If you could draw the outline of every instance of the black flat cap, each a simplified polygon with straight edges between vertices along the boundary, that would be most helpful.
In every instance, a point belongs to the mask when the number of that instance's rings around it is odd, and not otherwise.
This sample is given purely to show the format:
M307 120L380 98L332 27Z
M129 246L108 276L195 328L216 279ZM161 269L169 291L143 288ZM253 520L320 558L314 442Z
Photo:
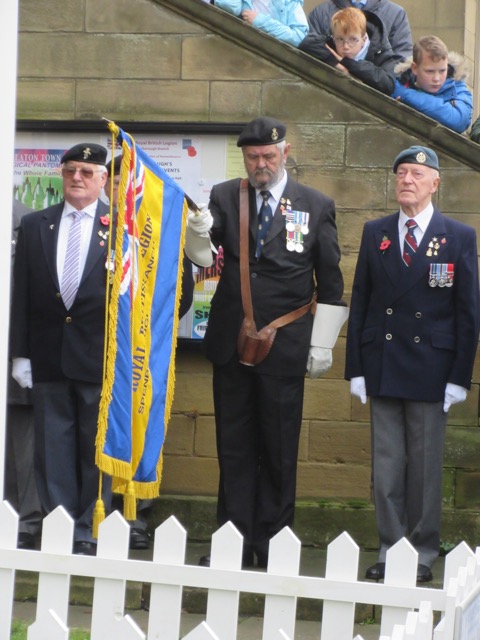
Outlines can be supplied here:
M117 156L109 160L109 161L106 165L107 170L109 175L111 174L111 170L112 162L113 160L114 167L113 172L114 170L114 175L118 175L120 172L121 163L122 155L117 155Z
M62 164L68 161L76 161L90 163L100 165L105 165L107 156L107 150L101 145L94 143L81 143L72 147L72 148L65 152L61 159L61 164Z
M253 120L246 125L242 131L237 141L237 147L249 146L261 146L275 144L284 140L286 135L286 126L280 121L270 117L260 117Z
M417 145L416 145L404 150L398 154L393 163L393 172L396 173L399 165L403 163L418 164L430 167L439 171L439 163L437 155L432 149Z

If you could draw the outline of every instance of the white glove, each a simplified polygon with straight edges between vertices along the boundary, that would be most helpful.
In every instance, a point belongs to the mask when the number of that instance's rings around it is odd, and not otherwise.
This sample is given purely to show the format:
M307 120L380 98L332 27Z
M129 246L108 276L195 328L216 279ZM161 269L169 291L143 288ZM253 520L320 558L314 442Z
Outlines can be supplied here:
M199 236L206 236L213 225L213 218L206 204L198 204L197 206L200 213L190 211L187 217L187 226L192 232Z
M447 413L451 405L462 402L466 399L467 391L464 387L451 383L447 383L445 391L444 404L443 409L445 413Z
M314 379L318 378L332 367L332 349L321 347L311 346L309 352L307 364L307 372L310 378Z
M366 404L367 400L365 379L362 375L358 377L351 378L350 385L350 390L352 395L357 396L361 400L362 404Z
M20 357L12 359L12 376L22 388L32 388L33 381L32 383L31 361L27 358Z

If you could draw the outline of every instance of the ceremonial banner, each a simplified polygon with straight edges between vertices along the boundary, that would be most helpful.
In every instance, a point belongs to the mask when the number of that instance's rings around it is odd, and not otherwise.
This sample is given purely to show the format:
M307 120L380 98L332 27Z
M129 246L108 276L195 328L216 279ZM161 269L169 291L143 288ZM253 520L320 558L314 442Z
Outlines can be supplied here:
M174 390L174 364L178 323L178 312L181 288L187 206L184 192L135 142L131 136L111 123L109 127L121 143L122 151L118 208L116 215L111 215L109 241L110 259L106 265L110 278L103 387L99 415L96 448L96 463L100 470L113 476L113 491L140 498L150 498L158 496L162 470L162 448L169 420Z

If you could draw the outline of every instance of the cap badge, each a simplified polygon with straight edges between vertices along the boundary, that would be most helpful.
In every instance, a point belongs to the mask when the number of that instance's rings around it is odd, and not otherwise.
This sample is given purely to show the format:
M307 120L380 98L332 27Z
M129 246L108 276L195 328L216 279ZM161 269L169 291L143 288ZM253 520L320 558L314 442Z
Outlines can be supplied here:
M272 128L271 139L275 141L277 140L279 136L277 128L273 127L275 128Z
M416 156L416 161L421 164L425 163L427 159L426 154L422 151L420 152L418 152Z
M83 150L83 156L84 160L88 159L92 154L91 148L87 147Z

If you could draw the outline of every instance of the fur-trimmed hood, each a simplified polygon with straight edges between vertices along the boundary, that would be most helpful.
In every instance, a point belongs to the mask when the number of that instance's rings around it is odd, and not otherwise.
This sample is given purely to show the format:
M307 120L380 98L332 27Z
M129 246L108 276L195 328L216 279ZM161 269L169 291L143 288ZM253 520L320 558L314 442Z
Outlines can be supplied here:
M454 51L448 53L448 65L449 67L447 77L455 80L456 81L466 81L469 74L468 62L464 56ZM396 65L394 70L397 77L401 77L410 70L413 60L412 56Z

